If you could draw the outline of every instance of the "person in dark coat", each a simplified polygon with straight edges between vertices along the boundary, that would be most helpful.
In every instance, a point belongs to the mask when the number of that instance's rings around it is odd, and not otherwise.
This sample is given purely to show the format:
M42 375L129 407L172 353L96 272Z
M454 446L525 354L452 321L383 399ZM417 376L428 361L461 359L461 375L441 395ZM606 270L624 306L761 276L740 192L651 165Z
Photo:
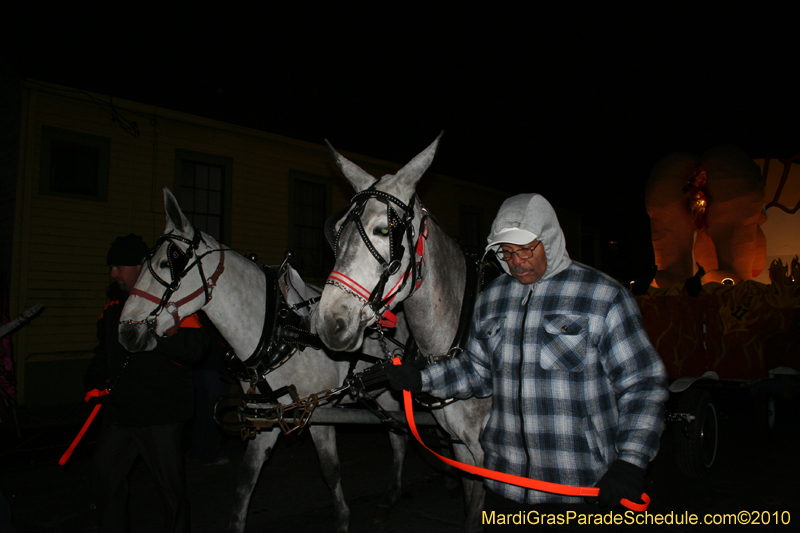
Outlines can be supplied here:
M219 398L230 392L233 377L228 369L225 357L228 347L223 337L203 312L197 313L204 330L209 334L209 348L202 359L193 369L193 375L195 391L195 410L193 419L187 428L189 445L186 454L187 459L200 462L201 464L220 466L228 463L229 459L225 454L223 444L226 435L214 418L214 408Z
M113 282L107 291L108 301L97 322L97 346L84 379L88 402L102 401L102 428L92 462L91 486L102 533L129 531L127 510L129 473L136 458L141 456L151 473L162 495L163 524L161 532L189 532L189 506L181 441L184 424L194 413L194 394L191 368L205 353L209 340L195 314L186 318L174 336L158 339L156 348L150 352L130 353L118 341L118 329L123 306L139 275L148 248L140 236L131 234L114 240L106 257ZM107 390L108 395L92 396Z

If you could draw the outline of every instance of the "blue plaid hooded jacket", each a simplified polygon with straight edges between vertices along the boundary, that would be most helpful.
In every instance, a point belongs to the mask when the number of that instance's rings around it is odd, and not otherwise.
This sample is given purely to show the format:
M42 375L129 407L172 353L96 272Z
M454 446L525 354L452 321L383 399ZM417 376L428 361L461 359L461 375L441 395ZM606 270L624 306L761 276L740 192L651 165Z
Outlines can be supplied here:
M500 276L481 293L476 306L468 349L461 355L427 367L422 374L423 390L440 397L492 396L493 403L480 438L485 451L485 468L555 483L579 486L593 486L617 457L642 468L655 457L664 425L664 403L668 397L665 367L642 326L641 316L633 296L614 280L592 268L570 260L564 247L564 237L552 207L540 195L522 195L506 200L495 219L492 236L508 222L533 233L542 243L548 263L544 276L538 282L525 286L510 275ZM581 503L583 499L535 491L487 479L486 486L497 494L518 502L535 503L548 502Z

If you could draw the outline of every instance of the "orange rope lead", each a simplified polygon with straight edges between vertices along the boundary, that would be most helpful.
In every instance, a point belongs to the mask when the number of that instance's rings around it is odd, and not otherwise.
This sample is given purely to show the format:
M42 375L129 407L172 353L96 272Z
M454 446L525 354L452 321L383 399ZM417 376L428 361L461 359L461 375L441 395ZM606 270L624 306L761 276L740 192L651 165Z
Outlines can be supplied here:
M76 437L66 451L59 460L58 463L61 467L67 462L75 448L80 441L91 424L102 406L102 404L96 404L91 413Z
M94 406L92 411L76 437L66 451L59 460L58 463L61 467L67 462L75 448L81 440L96 416L103 404L99 403ZM87 403L91 397L100 397L108 394L108 390L100 391L95 389L86 393L85 400Z
M447 464L464 471L486 478L510 484L540 491L570 496L591 497L597 497L599 493L598 487L578 487L542 481L504 473L466 464L441 456L426 446L419 435L414 418L411 391L403 390L404 406L407 422L412 433L420 444L438 458ZM623 506L634 511L643 512L648 508L651 498L644 492L640 499L645 503L636 503L626 499L619 501ZM400 359L396 356L393 360L394 365L401 365Z

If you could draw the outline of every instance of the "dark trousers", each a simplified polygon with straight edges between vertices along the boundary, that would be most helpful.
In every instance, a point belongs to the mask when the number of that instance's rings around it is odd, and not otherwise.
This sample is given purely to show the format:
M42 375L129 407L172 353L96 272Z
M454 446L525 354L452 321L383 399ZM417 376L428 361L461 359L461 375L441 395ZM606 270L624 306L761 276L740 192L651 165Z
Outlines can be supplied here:
M223 437L223 431L214 419L213 413L216 402L223 395L229 393L232 384L223 377L219 371L211 369L198 369L193 371L195 395L195 412L189 433L190 445L186 453L187 458L204 463L212 463L219 458Z
M624 530L626 526L600 523L604 518L608 523L611 519L608 514L622 514L625 508L616 508L600 507L595 504L580 503L570 504L523 504L505 498L487 489L484 507L484 533L511 532L571 531L589 533ZM488 522L494 511L494 523ZM581 516L585 523L579 523Z
M114 426L107 426L102 429L92 463L92 490L99 517L100 533L124 533L130 531L127 507L129 491L128 478L135 459L141 455L162 494L163 526L161 530L165 533L184 533L189 531L189 504L186 489L186 477L181 445L183 422L155 426L130 428Z

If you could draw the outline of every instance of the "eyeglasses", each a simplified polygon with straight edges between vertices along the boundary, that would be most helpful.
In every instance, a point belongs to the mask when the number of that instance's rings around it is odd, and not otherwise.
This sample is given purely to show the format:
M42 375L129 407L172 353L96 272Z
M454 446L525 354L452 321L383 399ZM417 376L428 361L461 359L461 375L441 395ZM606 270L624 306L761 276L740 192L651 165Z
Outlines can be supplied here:
M503 249L500 249L495 252L498 257L499 258L505 261L510 261L515 255L521 259L525 260L531 258L535 249L541 244L540 240L534 247L530 248L521 248L515 251Z

